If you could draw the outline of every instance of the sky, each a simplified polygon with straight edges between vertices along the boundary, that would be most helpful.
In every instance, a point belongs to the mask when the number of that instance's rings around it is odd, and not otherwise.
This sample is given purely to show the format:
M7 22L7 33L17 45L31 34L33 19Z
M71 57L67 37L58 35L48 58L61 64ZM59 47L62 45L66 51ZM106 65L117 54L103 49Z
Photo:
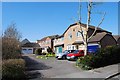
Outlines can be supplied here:
M2 5L2 29L3 33L4 31L10 24L14 22L15 23L17 28L22 34L22 39L23 39L27 38L28 40L33 41L39 40L44 37L52 35L56 35L56 34L60 35L64 33L64 32L69 26L70 25L74 23L78 20L78 9L79 3L77 2L3 2ZM96 5L94 5L92 9L91 20L91 25L97 26L101 20L102 16L102 14L98 14L98 12L106 12L106 15L104 20L101 26L100 27L113 33L114 34L118 34L118 3L116 2L102 2L100 3L96 3ZM87 23L87 3L85 2L83 3L82 4L82 8L81 13L82 19L82 23Z

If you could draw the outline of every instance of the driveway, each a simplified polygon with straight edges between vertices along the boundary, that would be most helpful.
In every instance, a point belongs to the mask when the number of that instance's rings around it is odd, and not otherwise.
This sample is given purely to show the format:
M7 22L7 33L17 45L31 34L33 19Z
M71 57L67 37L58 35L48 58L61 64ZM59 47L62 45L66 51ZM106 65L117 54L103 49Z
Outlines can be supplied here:
M31 70L31 72L36 71L38 72L34 74L34 75L38 73L41 74L37 77L48 78L52 78L58 76L66 75L69 74L84 71L82 70L81 69L76 67L75 65L75 61L60 60L57 60L53 57L46 59L37 59L35 55L24 55L23 57L25 60L27 64L26 63L27 69L26 70L30 72Z
M40 78L106 78L117 73L118 73L118 64L110 65L111 66L102 67L97 69L85 71L86 70L81 70L81 69L76 67L75 64L75 62L74 61L60 60L56 60L55 58L43 59L38 59L34 56L36 55L24 55L24 59L25 59L27 64L26 64L28 72L33 72L32 73L32 74L30 73L30 75L34 76L31 78L35 78L35 80Z

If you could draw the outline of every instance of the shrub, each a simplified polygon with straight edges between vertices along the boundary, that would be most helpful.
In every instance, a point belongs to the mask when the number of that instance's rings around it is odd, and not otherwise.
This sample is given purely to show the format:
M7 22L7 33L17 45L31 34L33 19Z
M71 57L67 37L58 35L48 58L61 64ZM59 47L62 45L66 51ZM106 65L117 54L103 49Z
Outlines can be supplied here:
M2 41L2 59L14 59L19 58L20 52L21 54L20 47L17 45L19 45L19 41L15 40L17 39L11 38L4 38L3 36Z
M120 57L119 59L120 53L120 47L114 46L110 46L108 47L104 48L106 49L100 49L97 53L93 54L87 55L78 59L76 63L76 65L84 69L89 69L101 67L106 66L112 64L119 63L120 61Z
M18 79L25 78L25 72L24 74L25 68L25 61L22 59L7 59L9 60L4 60L2 64L2 73L3 79Z
M43 52L42 55L46 55L46 52Z
M51 48L49 47L48 46L47 51L48 53L52 53L53 52Z
M42 48L39 48L35 50L35 54L40 55L42 54Z

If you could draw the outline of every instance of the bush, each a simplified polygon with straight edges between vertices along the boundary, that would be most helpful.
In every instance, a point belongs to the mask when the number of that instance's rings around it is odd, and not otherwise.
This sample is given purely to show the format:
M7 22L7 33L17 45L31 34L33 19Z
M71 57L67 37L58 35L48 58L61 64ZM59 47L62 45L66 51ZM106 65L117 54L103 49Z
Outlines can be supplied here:
M101 49L97 52L94 54L87 55L78 59L76 63L76 65L84 69L89 69L101 67L113 64L118 63L120 62L120 57L119 59L120 53L120 47L114 46L109 46L104 49Z
M40 55L42 55L42 48L39 48L35 50L35 54Z
M49 47L48 46L47 51L48 53L52 53L53 52L51 48Z
M42 55L46 55L45 51L44 53L43 51Z
M2 64L2 75L3 79L20 79L25 78L25 72L24 74L25 68L25 61L22 59L7 59L9 60L4 60Z
M2 59L14 59L19 58L20 53L21 55L20 46L17 45L20 45L18 40L17 40L13 38L4 38L3 36L2 41Z

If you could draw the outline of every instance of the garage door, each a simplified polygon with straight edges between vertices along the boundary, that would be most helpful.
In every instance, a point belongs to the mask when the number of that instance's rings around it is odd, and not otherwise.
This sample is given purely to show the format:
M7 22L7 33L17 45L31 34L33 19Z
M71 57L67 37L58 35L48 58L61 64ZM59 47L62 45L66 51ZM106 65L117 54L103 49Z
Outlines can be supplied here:
M33 53L33 49L22 49L22 53L25 54L32 54Z

